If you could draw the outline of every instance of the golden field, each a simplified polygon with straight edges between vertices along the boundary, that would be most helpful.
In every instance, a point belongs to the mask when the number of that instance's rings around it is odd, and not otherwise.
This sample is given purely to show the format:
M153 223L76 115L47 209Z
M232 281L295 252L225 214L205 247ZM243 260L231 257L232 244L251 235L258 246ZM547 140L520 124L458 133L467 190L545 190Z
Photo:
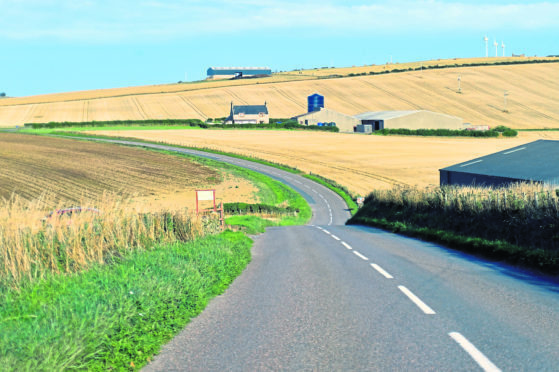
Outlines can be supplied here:
M492 126L503 125L515 128L559 128L559 107L556 103L559 96L559 63L462 67L362 76L335 78L324 78L333 75L346 75L388 69L406 69L420 66L491 62L513 59L488 58L433 61L336 69L321 69L278 73L269 78L240 80L206 81L193 83L112 89L17 98L0 99L0 126L8 127L29 122L127 120L222 117L228 115L230 102L241 104L268 104L271 117L290 117L306 112L306 97L315 91L324 94L327 108L351 115L367 111L424 109L461 117L467 123ZM507 112L504 112L504 91L508 91ZM457 93L459 75L461 79L462 94Z
M417 185L421 187L439 184L439 169L461 162L539 139L559 139L559 132L520 132L518 138L458 138L399 136L381 136L335 133L312 133L299 131L217 130L151 130L147 131L96 131L95 134L101 134L131 137L201 148L210 148L259 158L295 167L306 172L312 172L336 181L353 192L365 196L374 189L391 187L393 185Z
M0 133L0 200L17 197L30 201L43 198L45 208L76 205L85 200L98 200L106 193L118 194L125 198L138 209L149 211L157 211L162 209L195 208L195 189L215 188L217 196L225 202L254 202L257 189L252 183L226 172L210 168L187 159L135 148L57 138L6 133Z

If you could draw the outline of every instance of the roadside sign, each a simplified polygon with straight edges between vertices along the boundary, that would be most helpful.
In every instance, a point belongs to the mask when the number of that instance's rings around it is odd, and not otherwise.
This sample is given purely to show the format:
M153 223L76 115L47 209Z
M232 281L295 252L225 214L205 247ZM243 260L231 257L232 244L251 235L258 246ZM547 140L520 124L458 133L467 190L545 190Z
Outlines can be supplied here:
M215 189L214 189L209 190L196 190L196 210L198 214L199 212L199 205L200 201L212 201L213 203L213 210L216 211L216 210L216 209Z

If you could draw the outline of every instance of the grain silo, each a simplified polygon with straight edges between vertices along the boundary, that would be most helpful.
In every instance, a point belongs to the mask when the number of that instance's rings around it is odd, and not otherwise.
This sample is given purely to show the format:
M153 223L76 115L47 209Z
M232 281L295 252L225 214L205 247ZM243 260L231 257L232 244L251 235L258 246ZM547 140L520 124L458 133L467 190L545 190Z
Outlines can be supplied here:
M308 105L308 112L320 111L324 106L324 96L316 93L311 95L307 97Z

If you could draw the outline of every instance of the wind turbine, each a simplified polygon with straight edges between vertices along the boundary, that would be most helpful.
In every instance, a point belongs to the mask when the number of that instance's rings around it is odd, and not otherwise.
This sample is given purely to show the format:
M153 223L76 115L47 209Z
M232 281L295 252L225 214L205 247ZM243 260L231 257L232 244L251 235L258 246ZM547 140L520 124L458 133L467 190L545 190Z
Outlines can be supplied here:
M484 39L485 43L486 57L487 59L488 55L488 40L489 40L487 36L485 36Z
M494 43L495 49L495 57L498 57L498 47L499 45L497 41L495 39Z
M505 57L505 45L503 41L501 45L502 49L502 56Z

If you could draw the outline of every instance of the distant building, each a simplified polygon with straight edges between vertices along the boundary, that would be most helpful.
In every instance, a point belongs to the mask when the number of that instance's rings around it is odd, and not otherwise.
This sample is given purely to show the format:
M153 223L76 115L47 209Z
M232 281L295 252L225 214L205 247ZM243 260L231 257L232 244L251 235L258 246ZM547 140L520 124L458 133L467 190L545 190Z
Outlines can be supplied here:
M537 140L537 141L529 143L492 154L440 169L440 185L491 186L496 187L519 182L534 182L559 187L559 162L552 159L559 159L559 141L545 140Z
M230 116L225 119L225 124L269 124L269 114L266 101L263 105L235 105L231 102Z
M272 72L269 67L210 67L207 71L207 79L220 79L235 78L258 77L271 76Z

